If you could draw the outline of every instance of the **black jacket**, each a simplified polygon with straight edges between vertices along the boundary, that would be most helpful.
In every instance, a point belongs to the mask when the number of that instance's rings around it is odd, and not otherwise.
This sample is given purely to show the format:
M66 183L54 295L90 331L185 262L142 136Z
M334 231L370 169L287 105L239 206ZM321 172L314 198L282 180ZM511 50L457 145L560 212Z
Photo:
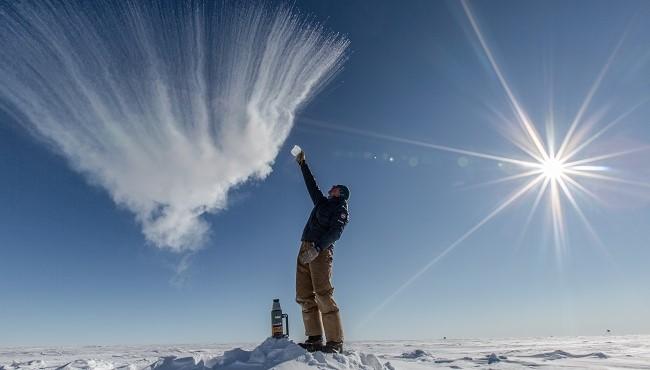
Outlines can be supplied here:
M317 249L322 250L333 246L335 242L339 239L345 226L349 222L348 204L346 199L335 197L329 199L323 195L314 178L306 162L302 162L301 169L309 193L314 205L308 220L304 228L301 240L314 242Z

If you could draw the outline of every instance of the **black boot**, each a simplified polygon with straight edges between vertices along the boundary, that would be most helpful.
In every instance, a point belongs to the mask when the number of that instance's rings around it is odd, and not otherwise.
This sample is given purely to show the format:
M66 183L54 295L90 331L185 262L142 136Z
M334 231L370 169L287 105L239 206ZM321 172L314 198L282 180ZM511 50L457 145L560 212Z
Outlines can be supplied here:
M322 348L322 352L329 353L342 353L343 349L343 342L338 342L328 341L324 347Z
M303 343L298 343L298 345L305 349L309 352L313 352L321 350L323 347L323 340L322 335L317 335L315 336L309 336L307 340Z

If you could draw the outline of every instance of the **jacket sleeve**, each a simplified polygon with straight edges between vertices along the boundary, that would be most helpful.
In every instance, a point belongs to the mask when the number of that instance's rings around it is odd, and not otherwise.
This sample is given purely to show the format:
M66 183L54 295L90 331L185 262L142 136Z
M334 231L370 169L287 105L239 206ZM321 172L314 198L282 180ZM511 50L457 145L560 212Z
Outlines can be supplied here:
M343 231L349 220L349 213L345 207L339 207L333 214L330 226L327 232L315 243L315 247L320 251L324 250L334 243L340 238Z
M317 184L306 162L304 161L300 166L307 189L315 206L319 202L326 198L325 197L320 189Z

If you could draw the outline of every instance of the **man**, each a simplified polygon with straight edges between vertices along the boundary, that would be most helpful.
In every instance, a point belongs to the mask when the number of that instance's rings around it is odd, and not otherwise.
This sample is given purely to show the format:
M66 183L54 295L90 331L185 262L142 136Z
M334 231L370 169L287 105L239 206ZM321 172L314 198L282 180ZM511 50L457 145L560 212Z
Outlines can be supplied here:
M329 190L327 199L323 194L317 184L305 160L304 151L295 156L299 164L309 193L314 205L301 238L301 245L297 263L296 284L296 301L301 305L305 332L308 339L300 345L309 351L341 352L343 345L343 332L339 309L333 297L334 288L331 281L334 243L339 239L345 226L349 220L347 201L349 197L349 189L343 185L335 185ZM327 342L323 347L323 327Z

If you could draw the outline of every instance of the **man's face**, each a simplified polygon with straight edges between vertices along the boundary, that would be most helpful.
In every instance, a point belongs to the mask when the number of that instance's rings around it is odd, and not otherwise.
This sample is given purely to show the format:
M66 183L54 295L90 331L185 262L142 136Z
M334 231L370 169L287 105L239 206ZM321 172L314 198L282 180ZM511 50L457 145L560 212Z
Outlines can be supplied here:
M340 189L336 186L334 184L328 192L328 194L330 198L335 197L339 197L340 195Z

